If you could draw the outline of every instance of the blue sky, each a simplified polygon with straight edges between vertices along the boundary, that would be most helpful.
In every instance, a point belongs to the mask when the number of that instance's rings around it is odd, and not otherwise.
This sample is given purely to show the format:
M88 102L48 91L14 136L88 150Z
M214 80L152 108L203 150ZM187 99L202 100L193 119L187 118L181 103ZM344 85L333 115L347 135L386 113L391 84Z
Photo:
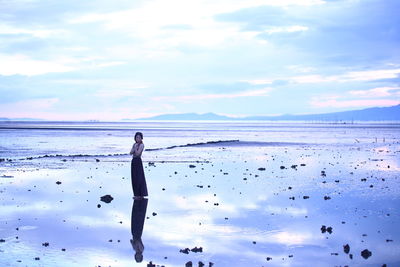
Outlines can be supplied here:
M251 0L244 1L230 0L213 1L209 0L82 1L74 0L0 0L0 117L19 118L40 118L58 120L112 120L140 118L167 113L208 112L233 116L322 113L379 106L392 106L400 103L400 0Z

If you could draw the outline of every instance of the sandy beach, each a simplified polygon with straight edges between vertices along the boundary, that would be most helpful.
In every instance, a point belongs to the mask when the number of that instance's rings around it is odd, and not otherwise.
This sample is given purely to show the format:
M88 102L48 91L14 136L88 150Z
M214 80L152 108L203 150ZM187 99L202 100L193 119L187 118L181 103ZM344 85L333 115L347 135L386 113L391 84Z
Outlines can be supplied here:
M8 161L6 157L0 164L0 258L1 266L399 266L400 206L399 160L400 144L394 129L392 138L350 137L352 142L319 144L305 135L302 142L267 142L260 137L260 142L250 141L239 135L235 141L208 143L144 151L143 158L149 196L142 237L144 247L142 263L136 263L131 242L132 192L130 178L130 157L126 154L106 156L82 156L64 155ZM100 199L109 194L113 199L107 203Z

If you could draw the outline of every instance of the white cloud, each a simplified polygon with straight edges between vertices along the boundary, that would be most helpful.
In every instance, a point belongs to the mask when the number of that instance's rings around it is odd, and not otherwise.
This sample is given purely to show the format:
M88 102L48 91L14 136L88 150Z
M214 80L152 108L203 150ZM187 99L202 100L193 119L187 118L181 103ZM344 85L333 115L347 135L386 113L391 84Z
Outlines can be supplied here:
M4 76L13 75L24 75L31 76L44 74L48 73L59 72L66 72L74 70L73 66L69 66L63 62L55 61L36 60L24 55L10 55L0 54L0 75L6 75Z
M5 34L14 35L25 34L40 38L46 38L52 36L65 34L67 32L64 30L59 30L40 28L40 27L35 29L27 28L20 28L7 25L3 24L4 25L0 25L0 34Z
M311 106L319 108L346 108L369 107L374 107L378 106L382 107L387 106L392 106L400 104L400 100L382 99L360 99L350 100L342 99L338 99L334 97L329 98L331 99L326 99L314 98L310 101Z
M140 7L121 11L105 13L93 13L85 14L69 20L69 24L96 23L102 23L106 31L119 31L127 34L130 36L143 41L145 47L150 47L154 49L163 49L184 44L190 45L207 47L229 42L233 40L240 41L254 39L258 32L242 32L239 23L218 22L213 18L218 14L232 12L245 8L254 7L265 5L281 6L302 5L306 6L323 4L325 2L318 0L284 0L280 1L262 0L258 0L240 1L236 0L226 1L211 1L207 0L199 1L186 1L180 0L160 1L149 1ZM306 31L309 28L299 25L294 25L285 27L274 27L265 31L269 33ZM184 29L177 27L168 27L172 25L187 25Z
M168 101L189 102L202 100L223 99L235 98L248 97L253 97L268 96L269 94L273 89L274 88L262 88L264 89L255 90L251 90L234 93L224 94L202 94L192 95L170 96L165 96L157 97L153 98L153 100L160 101Z
M369 98L388 97L400 97L400 87L378 87L373 89L365 90L357 90L349 91L349 94L352 95L361 97L365 98Z
M309 29L308 27L299 25L296 25L292 26L283 26L285 27L279 26L270 27L267 29L263 31L269 34L284 33L289 33L306 31Z
M386 79L396 78L400 75L400 71L399 67L394 69L383 69L364 71L353 71L341 74L335 75L330 75L312 74L296 76L283 76L271 78L263 78L251 80L245 80L251 84L270 84L277 80L281 80L288 81L293 83L302 84L306 84L325 83L332 82L341 83L361 81L373 81L377 80ZM287 67L296 71L297 72L309 72L316 69L310 68L304 68L304 69L294 66Z

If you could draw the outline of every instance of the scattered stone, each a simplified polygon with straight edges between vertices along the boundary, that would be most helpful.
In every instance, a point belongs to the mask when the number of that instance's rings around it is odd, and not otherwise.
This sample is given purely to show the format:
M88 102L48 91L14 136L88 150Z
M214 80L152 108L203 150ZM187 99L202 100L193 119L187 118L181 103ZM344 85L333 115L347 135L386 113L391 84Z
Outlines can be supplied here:
M347 244L343 246L343 249L346 254L349 254L350 250L350 246Z
M191 164L190 166L189 164L189 168L195 168L196 166Z
M40 260L40 257L35 257L35 260Z
M42 242L42 246L47 247L49 246L49 243L47 242L43 243Z
M261 167L257 169L260 171L265 171L267 169L265 168Z
M331 253L332 256L338 256L340 254L336 253Z
M324 200L328 200L332 198L328 196L324 196Z
M147 267L156 267L156 265L151 262L153 261L150 261L147 265Z
M294 200L295 200L295 197L289 197L289 199Z
M63 183L61 181L57 181L56 184L59 185Z
M301 164L299 165L301 166L305 166L307 165L303 163Z
M153 212L152 215L155 216L158 214L155 212Z
M196 253L200 252L201 254L203 252L203 248L201 247L197 248L199 247L194 247L196 248L192 248L191 251Z
M394 241L390 239L386 239L386 242L392 242Z
M321 171L321 176L326 177L326 172L325 171Z
M66 251L66 249L64 248L60 249L63 251Z
M286 169L286 167L284 166L280 166L280 169Z
M309 199L309 196L303 196L303 199Z
M371 255L372 257L372 252L371 252L367 249L366 249L361 252L361 256L365 259L368 259Z
M189 248L184 248L186 249L182 249L181 248L180 253L189 254L190 250Z
M321 229L321 233L324 233L329 232L327 233L332 234L333 230L332 232L332 227L327 227L324 225L322 225Z
M0 239L0 243L4 243L6 241L4 239Z
M114 198L110 195L105 195L101 197L100 200L106 203L110 203Z
M293 169L297 169L297 166L299 165L292 165L291 168Z
M269 261L273 259L271 257L267 257L266 260Z

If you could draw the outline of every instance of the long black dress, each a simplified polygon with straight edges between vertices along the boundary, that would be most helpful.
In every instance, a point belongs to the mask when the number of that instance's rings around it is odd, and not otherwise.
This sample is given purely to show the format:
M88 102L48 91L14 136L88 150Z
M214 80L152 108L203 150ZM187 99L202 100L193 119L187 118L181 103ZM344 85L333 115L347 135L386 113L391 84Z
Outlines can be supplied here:
M148 194L146 182L144 174L143 164L140 156L135 158L135 155L132 159L131 164L131 177L132 187L134 194L134 196L148 196Z

